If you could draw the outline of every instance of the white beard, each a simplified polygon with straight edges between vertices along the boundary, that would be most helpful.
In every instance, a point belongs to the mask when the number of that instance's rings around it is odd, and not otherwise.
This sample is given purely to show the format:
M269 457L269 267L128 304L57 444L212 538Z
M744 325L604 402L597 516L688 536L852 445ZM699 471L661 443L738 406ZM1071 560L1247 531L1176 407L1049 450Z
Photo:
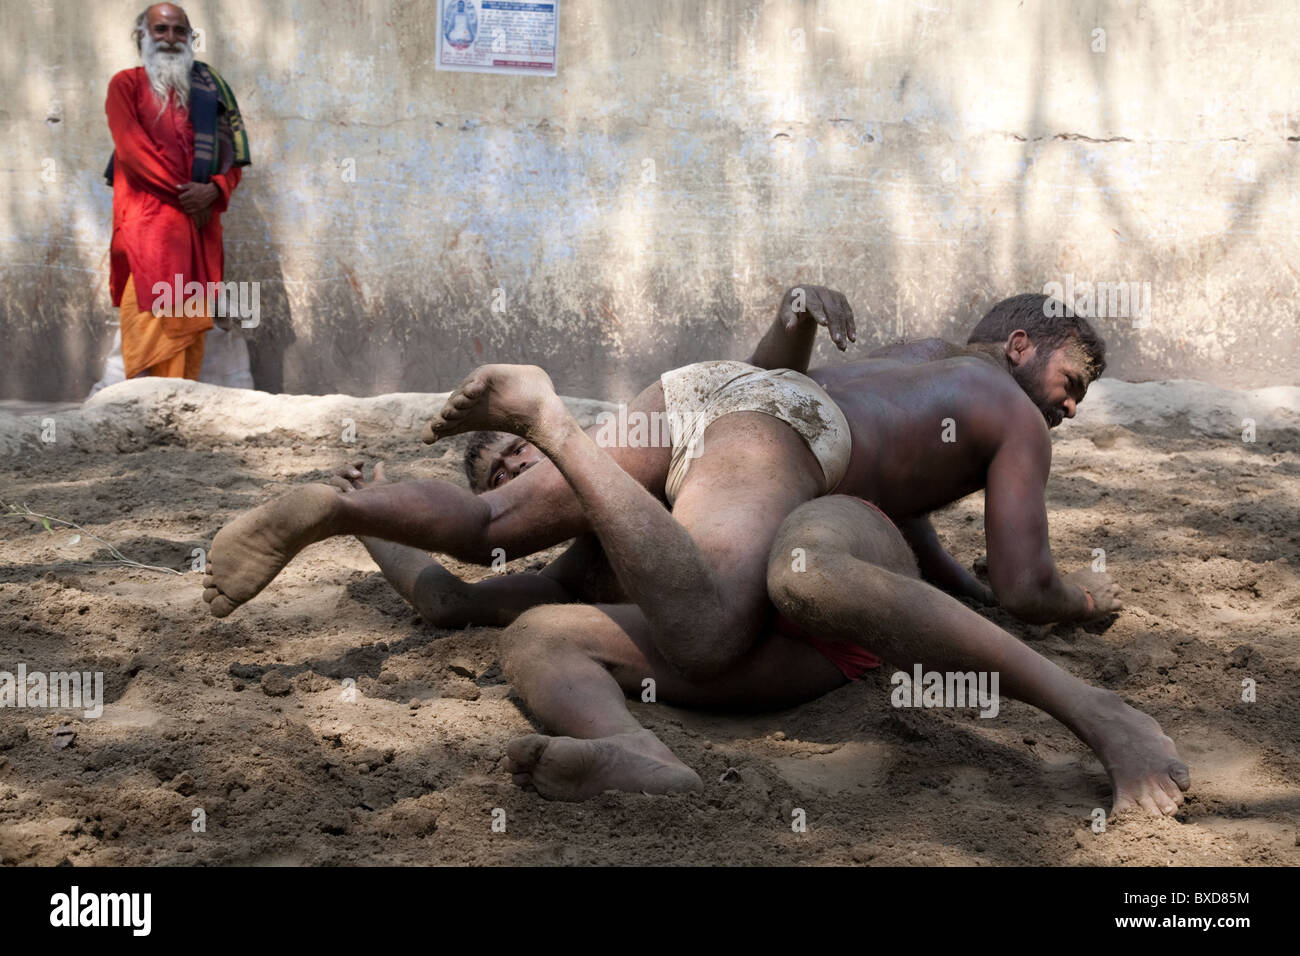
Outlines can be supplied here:
M160 50L161 43L146 35L142 44L141 56L151 87L160 106L159 117L164 112L170 99L174 99L175 105L183 112L188 109L192 67L194 60L194 49L187 43L182 44L179 52L167 52Z

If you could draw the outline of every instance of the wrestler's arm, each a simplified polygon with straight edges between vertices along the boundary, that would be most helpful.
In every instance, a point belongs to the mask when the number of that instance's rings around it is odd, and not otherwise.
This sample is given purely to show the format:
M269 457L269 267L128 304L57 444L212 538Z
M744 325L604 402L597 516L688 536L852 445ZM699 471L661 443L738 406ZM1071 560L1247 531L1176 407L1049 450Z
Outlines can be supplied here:
M846 350L848 342L857 340L852 311L845 296L840 292L819 286L805 285L793 287L784 294L775 319L746 362L763 369L787 368L800 372L807 372L818 325L825 326L840 351Z
M896 524L915 555L923 580L954 596L969 598L985 605L991 605L996 603L992 590L981 582L967 569L960 564L944 547L927 516L922 515L901 521Z
M590 600L583 587L593 563L602 557L593 536L576 531L576 542L540 573L510 574L470 584L448 571L422 549L431 543L404 544L375 536L373 528L358 528L357 536L395 590L430 623L442 627L458 627L470 624L503 626L528 608L542 604ZM368 495L403 496L437 490L459 496L465 503L445 517L478 514L469 520L471 527L493 514L519 514L519 505L542 496L536 490L512 506L509 500L487 508L491 500L509 496L516 482L482 497L441 482L390 483L383 462L376 463L371 481L363 480L362 461L344 465L329 482L343 493L343 501L351 504L358 501L364 488ZM389 509L405 524L411 524L411 501ZM537 483L533 471L545 471L541 466L516 480L519 487ZM494 557L504 550L500 542L489 542ZM556 501L548 503L552 513L561 510Z
M565 542L591 529L566 481L551 462L542 461L501 487L478 496L461 485L444 480L430 479L375 484L342 496L331 522L332 533L374 537L449 556L470 563L490 566L498 549L504 549L510 560Z
M1064 581L1054 565L1050 550L1044 492L1050 467L1051 447L1045 424L1032 406L1018 406L1010 410L987 473L985 522L989 577L996 600L1015 616L1030 623L1085 620L1098 614L1097 606L1083 588Z
M505 626L528 609L544 604L571 603L589 600L589 596L581 593L581 579L574 573L585 556L574 553L584 551L583 538L540 572L512 573L472 583L464 581L419 549L363 536L361 540L385 577L399 594L418 611L424 621L436 627L453 628L468 626Z

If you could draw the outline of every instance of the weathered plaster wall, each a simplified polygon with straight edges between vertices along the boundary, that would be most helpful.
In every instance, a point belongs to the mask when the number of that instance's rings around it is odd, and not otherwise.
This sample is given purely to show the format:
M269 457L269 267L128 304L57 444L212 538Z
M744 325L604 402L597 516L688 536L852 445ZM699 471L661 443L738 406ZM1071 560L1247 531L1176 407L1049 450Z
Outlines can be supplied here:
M1297 333L1300 10L1291 0L1103 2L904 0L561 0L560 76L552 79L435 73L433 3L191 1L191 22L207 30L207 59L231 81L249 123L254 161L227 217L227 278L262 283L257 372L260 386L316 393L447 389L479 361L538 361L567 393L623 398L663 368L706 357L742 356L769 320L782 287L800 280L835 285L849 293L865 346L921 335L959 336L997 297L1075 279L1150 283L1151 323L1098 319L1111 345L1113 374L1136 379L1178 376L1251 386L1300 383ZM142 1L3 0L3 101L0 105L0 397L79 398L97 376L111 316L106 280L111 194L99 177L110 146L102 105L109 76L136 61L126 33ZM504 290L505 312L492 311L495 289Z

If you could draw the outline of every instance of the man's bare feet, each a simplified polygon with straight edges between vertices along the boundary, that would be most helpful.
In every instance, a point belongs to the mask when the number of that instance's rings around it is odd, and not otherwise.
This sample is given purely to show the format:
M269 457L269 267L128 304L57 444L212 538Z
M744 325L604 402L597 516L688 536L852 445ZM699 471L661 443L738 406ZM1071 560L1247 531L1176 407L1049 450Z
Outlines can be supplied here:
M1089 716L1081 722L1082 736L1100 758L1112 784L1112 813L1139 807L1154 815L1172 815L1183 801L1183 793L1191 787L1189 769L1182 761L1172 740L1165 735L1154 718L1130 706L1110 691L1098 691Z
M657 794L700 790L703 786L699 776L679 760L648 730L589 740L532 735L517 738L508 744L506 765L518 786L532 786L543 798L582 802L608 790Z
M309 484L296 489L241 516L222 528L212 542L204 581L204 598L214 616L222 618L259 593L301 549L327 536L340 498L339 491L327 484Z
M481 430L503 431L530 439L541 451L545 449L555 434L570 418L547 373L537 366L495 364L478 367L450 394L441 411L426 425L422 437L429 444L452 435Z

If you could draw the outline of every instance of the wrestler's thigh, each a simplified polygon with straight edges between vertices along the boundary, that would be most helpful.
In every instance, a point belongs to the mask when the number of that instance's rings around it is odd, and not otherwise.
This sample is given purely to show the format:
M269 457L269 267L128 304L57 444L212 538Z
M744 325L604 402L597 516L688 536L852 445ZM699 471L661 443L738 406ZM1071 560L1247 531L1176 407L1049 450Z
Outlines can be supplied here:
M913 552L896 526L880 512L856 498L842 495L829 495L802 504L790 512L775 535L770 554L770 571L779 572L792 566L808 567L809 563L846 555L893 572L917 578L919 574Z
M627 695L641 700L646 689L645 678L654 679L655 700L675 706L746 711L773 710L793 706L816 698L848 682L841 672L811 645L773 633L762 640L722 676L705 681L690 681L673 670L655 648L652 631L642 612L634 605L565 606L572 628L571 633L579 634L588 655L606 667Z
M656 496L662 497L667 480L671 457L671 448L663 447L661 442L649 442L660 447L605 447L606 452L629 474ZM634 422L642 418L649 422L659 421L666 408L661 384L656 380L627 404L628 420ZM599 426L594 426L585 430L595 437Z
M764 413L740 412L721 417L707 428L701 442L702 455L692 462L673 508L673 515L686 530L723 586L763 591L768 552L777 529L792 510L822 492L824 479L820 466L803 439L787 425Z

